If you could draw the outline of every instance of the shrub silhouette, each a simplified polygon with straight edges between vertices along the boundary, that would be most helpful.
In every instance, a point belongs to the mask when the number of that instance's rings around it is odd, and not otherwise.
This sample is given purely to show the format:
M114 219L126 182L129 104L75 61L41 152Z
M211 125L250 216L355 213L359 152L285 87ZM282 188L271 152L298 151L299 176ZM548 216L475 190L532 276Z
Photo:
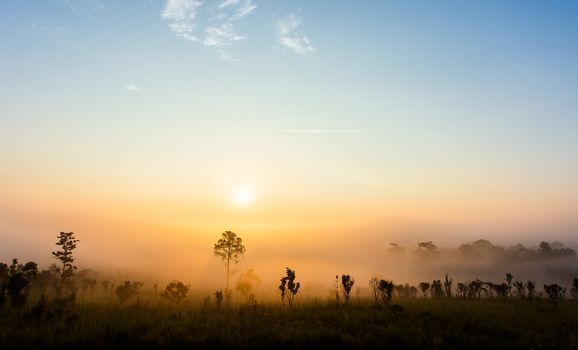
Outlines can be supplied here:
M456 292L457 296L464 299L468 297L468 287L465 283L459 282L458 281Z
M518 281L518 280L513 283L513 284L516 289L517 294L520 299L524 299L526 294L525 292L526 288L526 284L522 281Z
M379 288L379 279L376 277L371 277L369 283L374 299L374 305L377 306L380 291Z
M528 280L526 284L527 292L527 297L529 301L532 301L533 298L535 293L535 282Z
M573 286L571 290L571 294L574 299L578 299L578 278L574 278L573 281Z
M7 290L6 282L8 281L9 273L8 265L4 263L0 263L0 308L6 301L6 288Z
M240 292L244 296L246 301L250 304L254 304L255 300L255 296L251 292L255 286L261 283L261 279L255 274L253 269L249 269L244 273L239 276L237 281L236 290Z
M481 298L482 292L486 292L486 290L484 282L479 279L475 279L477 280L471 281L468 285L468 296L470 299L473 298Z
M511 294L512 285L513 275L510 273L506 273L505 279L506 283L506 297L509 297Z
M125 281L124 284L120 285L116 287L115 292L121 304L123 304L131 300L137 296L139 289L143 286L144 282L137 282Z
M452 287L453 279L449 278L449 276L446 272L444 283L444 289L446 297L451 298L452 298Z
M188 291L189 291L190 287L185 285L181 282L176 280L169 283L165 288L164 292L160 294L160 296L169 300L179 306L181 302L185 299Z
M491 282L486 282L485 284L488 288L488 290L491 296L493 291L498 297L507 298L508 294L508 287L506 283L496 284L495 284Z
M9 297L11 306L21 306L26 303L32 282L36 277L38 273L37 264L33 262L29 262L23 265L18 263L18 259L12 259L12 265L0 264L0 304L6 303L6 295Z
M444 296L444 292L442 287L442 283L441 280L434 280L431 285L431 291L432 297L441 298Z
M214 294L215 298L215 302L217 306L217 308L220 308L223 300L223 291L221 290L217 290Z
M292 270L288 267L286 267L286 276L280 279L280 284L279 288L281 292L281 298L284 307L285 305L285 298L287 298L289 306L292 309L294 299L300 287L300 282L295 283L294 281L296 276L294 270Z
M382 299L382 300L386 306L390 303L392 296L394 288L394 282L382 279L379 282L379 289Z
M402 284L394 286L394 290L397 296L401 298L415 298L417 295L417 288L414 286L410 286L408 282L404 284L402 286Z
M74 232L60 232L56 245L61 247L61 250L51 253L58 260L59 260L62 266L57 269L60 274L61 280L57 292L58 296L61 296L64 289L67 281L74 275L74 271L78 268L73 264L74 260L73 252L76 247L76 245L79 241L74 236Z
M354 284L354 279L350 277L350 275L346 274L348 275L342 275L341 278L341 284L345 298L346 304L350 303L349 302L349 295Z
M425 300L426 298L427 300L427 293L430 289L431 285L429 282L420 282L419 286L421 290Z
M544 290L552 303L557 304L559 300L563 299L566 292L566 289L561 287L557 284L552 284L548 285L544 285Z

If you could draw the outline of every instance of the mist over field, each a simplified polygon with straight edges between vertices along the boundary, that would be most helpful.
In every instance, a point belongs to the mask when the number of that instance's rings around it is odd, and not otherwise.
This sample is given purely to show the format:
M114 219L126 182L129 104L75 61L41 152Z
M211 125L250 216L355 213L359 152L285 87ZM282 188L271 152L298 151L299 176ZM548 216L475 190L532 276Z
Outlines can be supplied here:
M573 278L578 275L578 260L575 247L559 241L546 241L538 240L533 243L502 244L498 241L478 239L455 244L455 240L447 240L445 246L430 239L434 246L420 247L417 243L428 242L424 240L409 242L409 238L425 238L425 235L411 234L406 226L405 235L398 235L396 240L382 238L377 234L353 237L348 233L317 234L324 239L313 243L305 237L297 235L251 242L253 236L240 234L248 251L238 263L232 266L231 282L234 287L240 275L250 269L259 277L260 283L255 286L254 293L258 300L277 300L279 279L284 276L285 266L295 269L303 287L301 294L308 298L331 298L335 292L335 275L350 274L356 281L356 294L365 297L370 297L369 281L371 277L387 278L398 284L408 283L416 287L420 282L441 279L447 274L456 281L466 282L477 279L499 283L503 282L506 273L512 273L516 280L533 280L539 284L554 283L569 287ZM223 288L226 276L223 261L214 256L212 248L220 235L215 235L214 241L197 242L187 239L161 241L153 246L148 240L130 241L123 245L120 239L111 241L109 246L97 248L110 250L99 251L86 246L91 241L78 234L79 239L77 259L79 270L87 277L119 283L125 280L136 280L146 282L142 289L150 291L154 285L162 286L173 280L180 280L192 286L191 294L197 299L210 295L216 290ZM46 268L56 262L50 254L55 247L48 245L31 254L11 254L15 250L3 252L7 264L12 257L25 261L32 260L40 263L40 268ZM235 291L234 297L239 303L243 300L242 295ZM542 242L549 244L541 247Z
M578 295L578 2L570 0L399 1L301 0L21 0L0 2L0 349L79 347L84 349L143 348L370 349L578 349Z

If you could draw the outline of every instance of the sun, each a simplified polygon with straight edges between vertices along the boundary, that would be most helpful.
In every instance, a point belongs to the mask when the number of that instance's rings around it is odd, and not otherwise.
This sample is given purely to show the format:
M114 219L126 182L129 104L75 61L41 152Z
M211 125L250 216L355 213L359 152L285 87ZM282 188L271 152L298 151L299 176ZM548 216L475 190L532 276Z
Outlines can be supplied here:
M252 201L252 193L250 189L246 187L240 187L235 190L234 197L235 201L239 204L245 205Z

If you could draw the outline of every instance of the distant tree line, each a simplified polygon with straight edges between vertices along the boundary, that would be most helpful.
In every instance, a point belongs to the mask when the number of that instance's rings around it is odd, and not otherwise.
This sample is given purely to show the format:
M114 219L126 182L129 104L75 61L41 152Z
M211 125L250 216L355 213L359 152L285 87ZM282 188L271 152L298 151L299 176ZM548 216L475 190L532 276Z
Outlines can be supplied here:
M445 253L453 254L462 259L474 260L476 259L489 258L501 261L543 261L564 258L575 258L577 255L575 250L565 246L559 242L551 242L543 241L535 248L529 248L521 244L517 244L506 248L496 245L485 239L480 239L471 243L463 244L458 249L449 249ZM442 252L438 248L432 241L417 243L417 248L413 250L413 254L418 257L424 259L435 259L441 257ZM388 251L390 255L397 256L401 256L405 255L406 249L396 243L391 243Z

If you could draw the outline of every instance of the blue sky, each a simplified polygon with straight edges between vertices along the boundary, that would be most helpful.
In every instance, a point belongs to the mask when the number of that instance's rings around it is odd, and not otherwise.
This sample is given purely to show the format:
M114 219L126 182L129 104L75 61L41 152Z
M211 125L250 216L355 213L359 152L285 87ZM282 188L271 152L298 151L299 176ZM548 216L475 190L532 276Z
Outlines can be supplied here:
M489 228L480 223L494 222L491 229L555 225L562 238L571 236L577 227L578 206L578 4L574 1L215 1L4 0L0 2L0 160L0 206L8 223L3 232L20 232L26 219L63 194L62 211L89 212L89 202L153 202L161 199L175 209L188 195L193 205L213 200L239 183L249 184L263 207L280 208L281 203L290 203L292 212L279 220L285 223L303 216L298 203L341 203L339 209L318 212L321 221L347 212L357 219L353 224L378 222L386 215L444 220L457 215L479 232ZM270 213L250 217L254 222L272 220ZM213 221L215 227L239 218Z

